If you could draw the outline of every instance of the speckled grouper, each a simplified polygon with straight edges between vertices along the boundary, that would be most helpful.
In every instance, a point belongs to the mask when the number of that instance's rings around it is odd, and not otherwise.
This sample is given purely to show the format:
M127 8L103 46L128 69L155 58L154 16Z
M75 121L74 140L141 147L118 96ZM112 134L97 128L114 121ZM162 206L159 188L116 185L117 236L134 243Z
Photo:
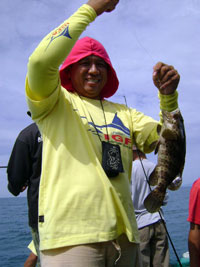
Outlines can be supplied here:
M151 213L158 211L163 203L167 187L173 190L173 186L170 188L170 185L177 176L182 177L182 173L184 168L185 161L186 147L186 139L183 119L179 109L172 112L162 111L163 119L163 123L160 134L159 140L156 147L155 154L158 153L158 161L156 166L149 178L149 185L156 186L146 198L144 201L144 204L147 210Z

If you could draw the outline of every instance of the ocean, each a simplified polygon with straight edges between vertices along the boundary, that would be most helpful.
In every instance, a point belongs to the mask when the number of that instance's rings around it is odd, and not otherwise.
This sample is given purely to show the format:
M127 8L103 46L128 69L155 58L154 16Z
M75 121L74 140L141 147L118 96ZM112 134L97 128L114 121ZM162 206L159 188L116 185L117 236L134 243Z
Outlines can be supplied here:
M31 240L31 236L30 231L28 224L27 205L27 201L25 197L13 197L9 198L0 198L0 267L22 267L24 263L30 252L27 246ZM184 252L188 251L187 242L189 227L189 223L187 222L188 210L188 206L190 186L183 186L177 191L173 192L169 190L169 200L167 205L163 208L167 226L168 232L178 255L180 259ZM170 246L170 263L174 265L177 263L177 260L171 245Z

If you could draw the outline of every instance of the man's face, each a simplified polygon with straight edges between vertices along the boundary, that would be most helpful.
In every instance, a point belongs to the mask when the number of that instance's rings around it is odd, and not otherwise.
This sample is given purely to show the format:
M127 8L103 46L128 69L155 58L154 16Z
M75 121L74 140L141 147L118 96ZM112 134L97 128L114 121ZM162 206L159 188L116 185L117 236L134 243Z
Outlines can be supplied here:
M71 68L69 72L69 73L73 87L78 94L82 96L94 99L100 99L100 95L101 91L106 84L107 82L108 66L106 62L98 56L91 55L82 59L76 63L72 64Z

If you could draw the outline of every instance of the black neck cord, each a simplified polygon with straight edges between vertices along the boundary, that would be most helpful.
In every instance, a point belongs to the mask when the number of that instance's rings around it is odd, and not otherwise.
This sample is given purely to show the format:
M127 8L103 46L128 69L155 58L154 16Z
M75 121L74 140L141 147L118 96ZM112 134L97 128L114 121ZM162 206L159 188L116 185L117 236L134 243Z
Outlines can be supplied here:
M102 100L100 100L101 105L104 117L106 128L106 129L108 140L109 143L109 139L108 130L106 118L103 105Z
M103 105L101 98L99 101L100 101L101 106L103 113L105 122L107 135L108 141L109 142L108 128L107 125L106 118ZM100 141L102 142L101 138L100 137L99 133L97 129L93 119L89 111L86 107L85 105L85 107L90 117L94 127L98 136ZM83 103L84 103L83 100L79 94L79 96L80 98ZM88 123L89 125L89 122Z

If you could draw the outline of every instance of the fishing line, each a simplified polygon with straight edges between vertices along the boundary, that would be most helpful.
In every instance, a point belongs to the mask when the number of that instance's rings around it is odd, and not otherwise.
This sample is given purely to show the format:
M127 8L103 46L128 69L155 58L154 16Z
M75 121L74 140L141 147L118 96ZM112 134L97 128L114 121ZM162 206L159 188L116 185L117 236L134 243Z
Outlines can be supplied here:
M135 30L133 30L133 33L136 40L139 46L139 48L140 46L154 63L155 61L155 60L151 53L150 53L140 41Z
M175 254L178 262L180 266L181 267L182 267L182 265L180 261L179 257L177 253L174 245L170 236L169 232L168 232L166 224L163 219L160 210L158 212L161 219L162 223L164 227L168 238ZM151 193L152 191L151 186L150 186L147 175L144 168L144 165L143 165L141 157L140 157L138 149L136 150L141 164L146 180L147 183L149 187L150 191ZM136 148L138 147L135 144Z
M177 253L174 245L169 233L167 229L166 223L164 221L161 213L159 209L158 213L161 219L163 225L165 229L166 233L171 245L178 262L180 266L181 267L183 267L180 261L179 257ZM139 154L139 149L138 149L135 141L134 139L134 144L136 147L137 154L141 164L146 180L147 183L149 187L150 191L151 193L152 191L152 189L149 183L148 179L144 166L142 162L142 160ZM128 108L127 101L125 95L122 97L124 97L126 105Z

